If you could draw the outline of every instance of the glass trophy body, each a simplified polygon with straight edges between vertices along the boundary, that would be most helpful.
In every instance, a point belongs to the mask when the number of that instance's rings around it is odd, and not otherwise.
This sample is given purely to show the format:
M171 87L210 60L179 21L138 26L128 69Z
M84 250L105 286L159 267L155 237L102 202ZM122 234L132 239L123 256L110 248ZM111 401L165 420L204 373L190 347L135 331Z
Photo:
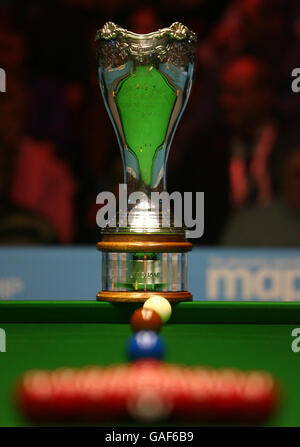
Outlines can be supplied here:
M196 35L181 24L177 22L168 27L149 34L134 34L108 21L96 34L99 84L107 111L113 124L121 151L124 173L124 183L127 189L128 202L114 218L114 223L102 229L102 241L96 245L102 252L102 289L97 295L97 299L109 301L144 301L156 293L172 301L182 301L191 300L192 296L187 290L187 254L193 245L185 239L185 227L176 222L170 208L170 202L161 200L166 187L166 167L168 154L173 136L189 97L193 76ZM153 192L158 193L159 200L155 203L151 201ZM130 200L132 193L137 193L138 199Z

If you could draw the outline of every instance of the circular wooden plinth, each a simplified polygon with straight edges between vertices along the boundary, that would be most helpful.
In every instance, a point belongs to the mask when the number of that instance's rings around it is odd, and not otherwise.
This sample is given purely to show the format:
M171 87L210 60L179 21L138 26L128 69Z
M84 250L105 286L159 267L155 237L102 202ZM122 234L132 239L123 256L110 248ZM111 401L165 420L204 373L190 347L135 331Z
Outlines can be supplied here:
M167 292L160 291L162 292L129 292L123 291L125 292L115 291L117 292L109 291L100 291L97 295L97 301L122 302L144 302L152 296L157 295L162 296L167 299L171 302L175 302L192 301L192 295L188 291L174 292Z
M144 234L124 235L112 234L114 235L105 235L102 241L97 244L97 249L108 252L186 252L192 250L192 244L186 240L184 236L180 235L148 235Z

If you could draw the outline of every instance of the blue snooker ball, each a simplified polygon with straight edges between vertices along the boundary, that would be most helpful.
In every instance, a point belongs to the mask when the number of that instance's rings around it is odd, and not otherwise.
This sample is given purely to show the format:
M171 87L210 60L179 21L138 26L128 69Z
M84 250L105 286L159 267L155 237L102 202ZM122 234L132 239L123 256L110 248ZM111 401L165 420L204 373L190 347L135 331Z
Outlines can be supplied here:
M136 360L146 358L150 358L161 359L164 355L165 351L165 347L164 343L159 335L155 331L144 330L136 333L130 338L127 347L127 353L130 360Z

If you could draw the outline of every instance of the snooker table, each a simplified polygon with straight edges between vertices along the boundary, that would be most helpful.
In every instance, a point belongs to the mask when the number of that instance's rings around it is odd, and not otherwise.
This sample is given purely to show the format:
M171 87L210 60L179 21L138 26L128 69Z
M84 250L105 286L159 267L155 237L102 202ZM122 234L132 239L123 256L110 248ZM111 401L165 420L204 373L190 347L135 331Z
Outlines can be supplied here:
M291 335L293 328L300 326L300 303L289 302L195 301L173 305L173 311L170 321L163 326L162 333L167 345L166 361L188 365L206 365L214 367L232 367L244 370L263 369L269 371L278 379L282 389L282 403L279 410L268 424L272 426L300 426L300 388L299 384L300 360L300 353L294 353L290 347L294 339ZM129 321L132 312L142 304L128 303L115 303L87 301L0 301L0 327L6 331L6 352L0 352L0 426L23 426L29 424L16 408L12 395L14 385L21 374L32 368L54 369L60 367L79 367L94 364L108 364L125 362L125 344L131 332Z

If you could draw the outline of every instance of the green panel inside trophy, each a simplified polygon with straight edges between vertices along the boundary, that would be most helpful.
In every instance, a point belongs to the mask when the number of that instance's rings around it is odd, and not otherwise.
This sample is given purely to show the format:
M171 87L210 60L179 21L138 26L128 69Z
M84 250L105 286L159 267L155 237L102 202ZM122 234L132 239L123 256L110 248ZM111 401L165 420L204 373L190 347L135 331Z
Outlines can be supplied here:
M146 185L150 185L151 181L153 161L155 157L157 150L161 149L165 141L168 127L177 96L176 89L168 81L164 75L152 66L137 66L135 71L122 80L118 85L114 93L115 99L121 120L127 147L137 158L142 179Z
M125 291L129 292L138 291L182 291L186 290L186 284L187 252L174 253L170 252L154 252L150 253L130 252L102 252L102 289L105 291Z
M129 281L121 283L117 283L116 286L119 287L124 288L128 291L161 291L167 284L160 282L161 274L160 270L161 268L161 264L158 258L156 253L133 253L133 259L128 265L130 273L128 277Z

